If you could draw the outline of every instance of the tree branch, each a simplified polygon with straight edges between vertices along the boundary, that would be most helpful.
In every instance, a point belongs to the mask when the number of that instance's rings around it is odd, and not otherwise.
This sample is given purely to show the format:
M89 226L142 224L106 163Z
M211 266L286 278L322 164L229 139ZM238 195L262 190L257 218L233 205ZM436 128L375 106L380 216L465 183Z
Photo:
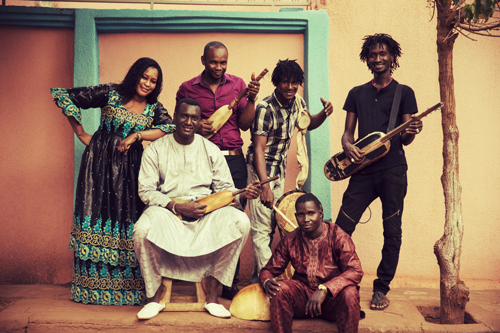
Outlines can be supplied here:
M463 6L466 2L466 0L461 0L450 10L455 11L462 7L462 4Z
M454 29L465 37L473 41L477 41L477 40L470 37L464 33L459 29Z
M460 28L470 32L475 33L480 31L493 30L499 30L500 26L500 20L492 24L479 24L471 25L464 23L459 23L459 25L458 25Z
M490 32L483 33L485 32L471 32L472 34L481 36L494 37L500 37L500 33L499 35L495 35L488 33Z

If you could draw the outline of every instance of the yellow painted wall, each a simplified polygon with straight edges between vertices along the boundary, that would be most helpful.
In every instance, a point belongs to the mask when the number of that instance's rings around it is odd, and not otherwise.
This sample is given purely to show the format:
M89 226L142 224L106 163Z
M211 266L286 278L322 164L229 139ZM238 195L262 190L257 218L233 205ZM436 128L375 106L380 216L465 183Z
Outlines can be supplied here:
M497 129L500 124L500 95L497 90L500 83L500 71L495 60L500 52L500 39L480 37L476 43L461 36L457 39L454 56L455 90L457 102L457 120L460 133L460 182L462 186L462 209L465 228L461 260L461 278L471 287L500 287L500 252L497 248L500 238L500 208L498 204L500 196L500 177L494 172L500 160L500 151L493 146L500 138L500 133ZM436 41L436 18L429 22L432 13L425 0L413 1L385 0L352 1L318 1L318 7L327 11L330 18L330 43L329 48L330 94L335 111L330 120L332 154L341 150L340 139L344 127L345 113L342 109L347 93L352 87L369 81L372 76L366 65L358 59L364 35L382 32L392 35L401 45L403 54L399 61L401 67L394 72L394 78L401 83L411 86L415 92L420 113L440 101ZM444 198L440 179L443 166L441 116L437 111L424 119L424 131L405 149L409 165L408 176L409 183L403 218L403 242L400 261L393 286L417 285L439 287L439 270L433 248L436 241L443 235L444 221ZM381 206L378 200L371 205L372 217L367 224L358 226L353 236L365 272L364 285L370 285L381 257L382 241ZM347 181L332 184L332 215L336 217ZM366 212L361 221L366 221L370 216Z

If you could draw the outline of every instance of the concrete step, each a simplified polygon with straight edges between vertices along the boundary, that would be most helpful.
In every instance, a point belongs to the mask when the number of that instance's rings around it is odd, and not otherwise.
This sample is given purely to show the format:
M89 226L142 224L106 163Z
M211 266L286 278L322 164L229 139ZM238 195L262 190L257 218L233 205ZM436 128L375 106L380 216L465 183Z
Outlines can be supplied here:
M266 322L242 320L234 317L227 319L216 318L205 312L163 312L151 320L139 321L136 316L141 307L137 306L105 306L76 303L70 300L70 285L0 285L0 332L7 332L171 332L247 332L258 333L271 332L270 323ZM443 325L426 322L416 307L423 306L439 306L439 289L418 289L406 288L394 289L387 295L391 300L390 306L384 311L374 311L368 310L372 291L361 288L361 305L366 314L366 318L360 322L359 332L416 332L420 333L451 332L500 332L500 290L487 290L471 291L467 310L478 323L465 325ZM293 332L337 332L336 324L319 319L294 320ZM174 299L182 294L189 293L181 287L177 292L174 288ZM229 309L230 300L220 299L221 303Z

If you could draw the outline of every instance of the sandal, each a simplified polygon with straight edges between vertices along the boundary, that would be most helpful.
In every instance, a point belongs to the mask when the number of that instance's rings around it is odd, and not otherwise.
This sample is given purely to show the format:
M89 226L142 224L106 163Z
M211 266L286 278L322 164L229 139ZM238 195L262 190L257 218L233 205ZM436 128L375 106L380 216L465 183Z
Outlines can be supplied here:
M384 310L389 306L390 300L383 293L379 291L375 291L373 294L372 299L370 306L371 311L372 310Z

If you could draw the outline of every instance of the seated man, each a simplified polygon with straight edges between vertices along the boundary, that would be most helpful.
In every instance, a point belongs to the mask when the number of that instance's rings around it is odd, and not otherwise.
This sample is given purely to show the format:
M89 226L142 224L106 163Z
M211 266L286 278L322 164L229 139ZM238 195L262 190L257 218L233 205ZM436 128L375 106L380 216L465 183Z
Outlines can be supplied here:
M271 325L274 332L292 332L292 318L318 317L337 322L338 333L357 332L360 317L362 313L360 309L360 298L357 285L362 280L363 272L351 238L337 225L323 221L323 211L320 201L312 194L308 193L299 197L295 203L296 213L295 213L299 228L282 238L269 261L260 273L260 280L265 292L271 299L270 309L271 313ZM289 262L296 270L291 280L283 280L276 278L284 272Z
M226 206L204 215L207 206L193 201L227 189L236 192L226 160L220 150L212 143L196 133L199 127L201 110L197 100L187 98L179 101L174 114L175 132L153 142L144 151L139 177L139 195L147 207L133 229L134 248L140 265L146 288L147 304L138 314L138 319L148 319L157 315L164 307L158 303L163 290L161 282L163 277L201 283L206 295L207 303L205 307L212 315L220 317L230 317L230 312L218 303L217 290L219 283L227 286L231 286L239 255L246 241L249 231L249 219L245 213L233 206ZM258 197L260 193L260 185L256 181L234 199L245 207L246 200ZM172 198L185 199L185 203L174 202Z

